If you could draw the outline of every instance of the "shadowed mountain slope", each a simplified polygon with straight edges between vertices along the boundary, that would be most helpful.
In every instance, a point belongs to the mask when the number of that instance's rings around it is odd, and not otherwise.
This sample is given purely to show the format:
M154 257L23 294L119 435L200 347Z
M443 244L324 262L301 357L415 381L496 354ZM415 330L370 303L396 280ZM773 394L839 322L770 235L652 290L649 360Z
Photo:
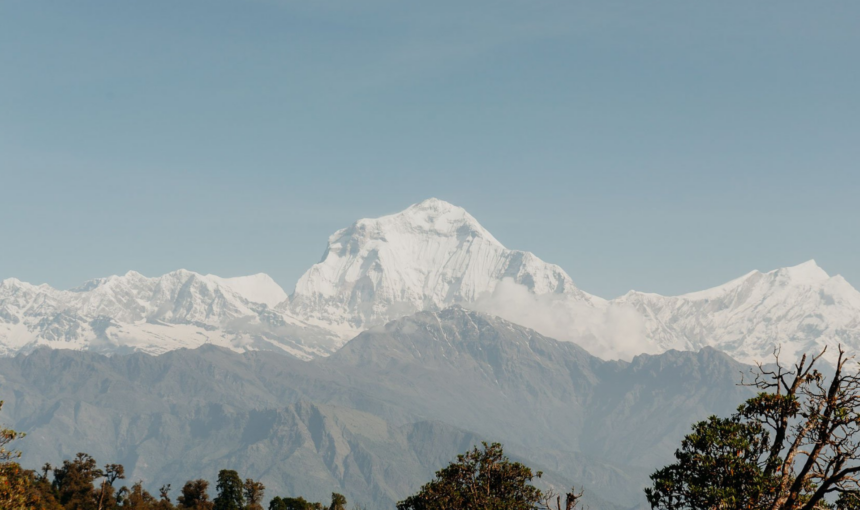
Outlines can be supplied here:
M727 414L748 394L735 384L744 366L711 349L637 357L632 363L600 361L572 343L559 342L497 318L455 307L437 312L422 312L362 333L330 358L305 363L289 356L262 352L237 353L211 346L171 352L157 357L141 354L107 357L93 353L40 349L29 355L0 359L0 394L5 400L3 422L30 433L20 446L34 466L86 451L100 460L125 463L131 476L155 484L211 476L221 467L241 469L244 475L262 479L271 489L269 496L285 493L313 496L338 489L357 502L384 506L418 488L433 472L480 438L505 443L510 453L537 468L547 468L549 479L583 484L603 509L638 504L648 471L666 462L691 423L712 413Z

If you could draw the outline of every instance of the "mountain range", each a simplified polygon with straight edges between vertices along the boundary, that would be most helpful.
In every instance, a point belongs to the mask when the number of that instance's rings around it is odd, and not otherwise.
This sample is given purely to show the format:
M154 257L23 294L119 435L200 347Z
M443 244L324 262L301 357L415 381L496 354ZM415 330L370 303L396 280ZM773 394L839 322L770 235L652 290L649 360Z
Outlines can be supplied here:
M755 271L719 287L675 297L633 292L610 301L581 291L566 272L528 252L507 249L464 210L438 199L429 199L390 216L361 220L331 236L321 261L302 275L290 296L266 274L228 279L181 270L151 279L135 272L93 280L71 290L58 290L45 285L33 285L10 278L0 282L0 356L30 351L39 346L110 353L141 352L160 354L179 348L212 344L238 351L277 350L305 360L327 356L361 332L420 311L439 311L454 304L495 315L559 339L575 342L592 353L608 359L630 359L637 354L665 352L670 349L696 350L709 345L745 362L769 359L776 345L791 356L836 343L860 349L860 293L839 275L831 277L812 261L796 266L763 273Z

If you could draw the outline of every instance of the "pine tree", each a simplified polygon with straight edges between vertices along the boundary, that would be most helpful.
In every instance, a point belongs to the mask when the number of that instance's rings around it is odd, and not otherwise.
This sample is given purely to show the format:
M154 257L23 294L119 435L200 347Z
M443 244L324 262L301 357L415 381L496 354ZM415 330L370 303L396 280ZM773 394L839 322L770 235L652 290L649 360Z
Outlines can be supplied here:
M225 470L219 472L217 485L218 495L214 501L214 510L244 510L244 485L236 470Z

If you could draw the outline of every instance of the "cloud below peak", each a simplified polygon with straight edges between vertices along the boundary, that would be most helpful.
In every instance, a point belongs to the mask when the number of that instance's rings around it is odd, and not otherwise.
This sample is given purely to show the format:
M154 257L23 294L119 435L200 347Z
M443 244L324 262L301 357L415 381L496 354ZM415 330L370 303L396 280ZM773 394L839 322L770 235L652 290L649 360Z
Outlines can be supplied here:
M563 294L547 294L537 295L529 291L527 287L517 283L512 278L505 278L490 292L484 294L467 307L474 310L495 315L511 322L533 329L546 336L562 341L568 341L587 346L590 353L605 359L620 359L629 360L641 353L658 353L662 351L646 339L644 318L632 307L618 304L604 303L593 305Z

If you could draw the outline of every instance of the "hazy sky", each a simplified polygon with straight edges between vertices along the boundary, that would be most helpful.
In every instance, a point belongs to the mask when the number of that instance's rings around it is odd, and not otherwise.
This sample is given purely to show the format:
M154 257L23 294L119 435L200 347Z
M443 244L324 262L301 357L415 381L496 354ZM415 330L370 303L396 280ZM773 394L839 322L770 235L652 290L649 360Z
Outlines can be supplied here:
M839 273L860 286L860 1L755 1L416 1L227 1L213 0L79 1L0 0L0 275L67 288L91 278L135 269L151 277L180 267L225 276L268 272L290 292L297 277L322 255L328 235L360 218L392 213L432 195L465 207L507 247L528 250L565 268L582 289L610 298L630 289L675 294L719 284L755 268L766 270L814 258L831 274Z

